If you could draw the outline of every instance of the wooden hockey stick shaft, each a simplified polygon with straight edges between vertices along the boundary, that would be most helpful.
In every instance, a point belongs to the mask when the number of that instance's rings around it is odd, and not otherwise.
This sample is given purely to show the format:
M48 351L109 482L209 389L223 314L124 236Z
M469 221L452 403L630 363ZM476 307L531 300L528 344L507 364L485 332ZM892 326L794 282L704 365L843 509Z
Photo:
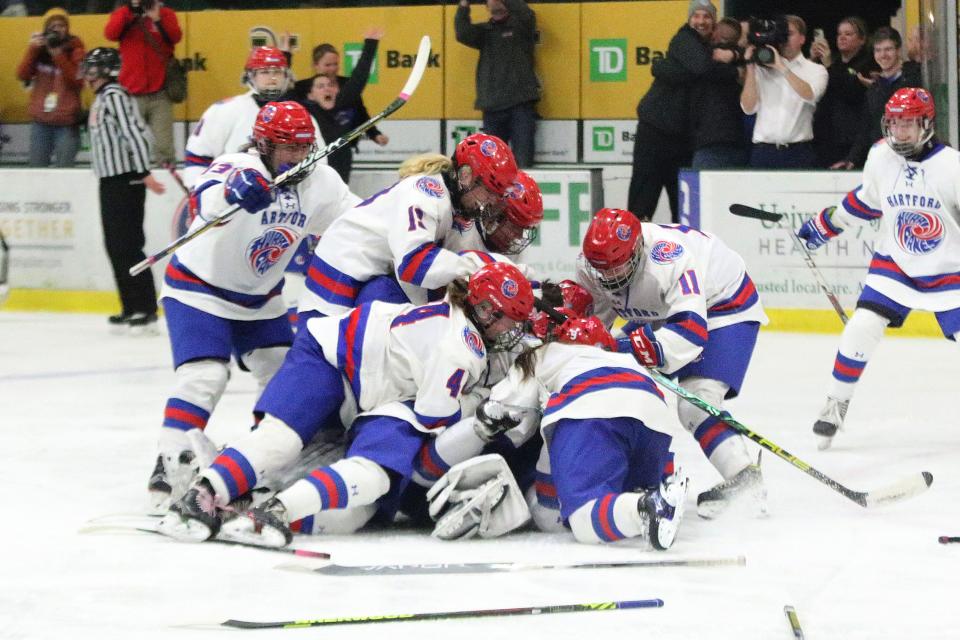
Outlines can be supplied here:
M401 108L411 97L425 72L430 54L431 41L428 35L422 37L414 66L406 83L396 99L382 111L343 136L321 149L316 150L295 166L277 176L270 187L275 188L281 186L293 177L312 170L313 166L320 160L354 141L379 122ZM225 222L242 208L237 205L233 205L211 220L175 240L159 251L129 269L130 275L137 275L171 254L177 249L213 228Z
M826 296L843 323L847 323L849 319L846 313L835 294L831 291L827 282L814 260L812 254L792 228L786 228L794 244L801 252L808 267L812 273L819 287ZM735 215L778 223L784 215L740 204L734 204L729 206L729 211Z
M243 629L265 629L270 628L287 629L322 626L395 622L408 621L529 615L592 611L606 611L622 609L663 607L664 603L662 599L648 599L644 600L633 600L561 605L548 605L537 607L500 608L424 613L398 614L381 614L366 616L352 616L334 617L309 620L266 622L256 622L230 619L221 623L222 626Z

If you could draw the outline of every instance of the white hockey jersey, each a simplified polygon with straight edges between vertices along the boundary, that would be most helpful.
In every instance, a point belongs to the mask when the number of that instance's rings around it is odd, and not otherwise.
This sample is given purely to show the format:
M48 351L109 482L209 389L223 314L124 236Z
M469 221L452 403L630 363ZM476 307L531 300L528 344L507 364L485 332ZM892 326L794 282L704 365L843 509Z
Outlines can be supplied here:
M708 341L708 331L742 322L768 323L754 285L746 271L743 259L714 235L681 225L662 225L645 223L641 227L645 256L630 284L617 291L610 291L600 287L589 274L581 257L577 280L594 295L595 313L609 327L618 316L627 321L622 332L627 333L644 324L650 323L662 348L665 361L662 371L671 374L697 358Z
M863 171L863 184L847 194L831 216L831 223L840 229L880 219L881 237L870 264L864 284L904 306L936 312L960 308L960 153L939 143L917 161L906 159L895 152L881 140L870 151Z
M308 234L322 234L334 220L355 205L360 199L350 191L333 169L321 164L306 178L296 185L279 187L274 193L274 202L255 214L240 210L223 226L210 230L177 250L167 267L161 294L220 317L238 320L255 320L275 318L287 312L280 294L284 272L302 238ZM221 155L203 174L191 197L197 212L192 229L215 217L227 208L223 184L233 170L251 167L266 176L271 175L255 152Z
M490 398L506 404L524 407L542 407L543 415L539 425L545 440L548 444L553 425L563 419L582 419L628 417L640 420L649 428L668 434L676 419L668 410L662 392L632 355L608 352L596 347L552 342L537 349L533 377L525 377L519 367L513 367L508 376L491 390ZM518 434L507 432L515 443Z
M307 329L320 345L328 361L342 371L360 411L376 413L378 408L397 401L406 401L412 408L418 424L432 431L456 423L463 413L472 413L476 401L469 400L470 406L462 406L477 382L482 379L487 365L487 354L481 336L462 310L444 301L424 306L391 304L380 302L365 304L343 315L315 318L307 321Z
M362 285L376 276L393 274L413 302L427 301L427 291L445 286L456 278L471 274L475 269L475 261L444 248L445 239L455 234L453 208L450 195L440 175L415 175L403 179L365 200L334 223L320 239L307 272L306 289L300 300L299 312L316 310L326 315L340 314L351 308Z
M255 121L261 107L257 104L252 91L216 102L206 109L187 141L185 151L185 166L182 174L184 183L189 188L195 186L199 177L212 163L215 158L228 153L235 153L251 141ZM323 147L325 143L317 123L313 120L318 146ZM320 164L326 164L326 159L321 159Z

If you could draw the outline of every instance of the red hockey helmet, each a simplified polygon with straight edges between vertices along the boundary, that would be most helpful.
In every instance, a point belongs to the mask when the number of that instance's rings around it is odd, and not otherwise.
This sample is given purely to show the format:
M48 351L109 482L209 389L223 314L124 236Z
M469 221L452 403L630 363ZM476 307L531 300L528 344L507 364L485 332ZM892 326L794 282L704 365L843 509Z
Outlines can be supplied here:
M254 124L254 140L259 146L262 140L275 144L314 144L316 139L313 122L307 110L300 104L290 101L283 102L271 102L260 109Z
M507 189L504 195L505 208L501 211L496 211L494 215L481 217L479 226L485 245L493 251L508 255L516 255L523 251L537 236L538 226L543 219L543 209L542 196L536 181L522 170L517 172L515 180Z
M558 283L564 303L564 308L569 310L578 316L587 316L592 315L593 311L594 299L591 293L579 284L571 280L567 279Z
M642 257L642 240L640 220L632 213L624 209L604 208L597 212L588 227L583 241L582 250L588 271L602 287L612 290L620 289L631 280Z
M466 302L471 306L471 314L484 335L484 341L489 349L495 351L508 350L518 343L523 334L522 324L529 316L534 304L533 288L516 266L502 262L496 262L482 267L469 278Z
M570 318L556 329L557 341L570 344L578 344L598 347L610 351L617 351L617 342L599 319L595 316Z
M887 143L898 155L911 156L919 152L935 133L935 105L933 97L925 89L908 87L897 90L886 103L884 116L882 120L882 132ZM897 126L897 120L910 120L916 123L916 136L911 135L912 131L901 132ZM904 139L904 134L908 135L909 139Z
M476 133L468 136L458 143L454 155L454 159L457 166L469 166L476 177L495 194L502 196L512 184L517 173L517 166L512 152L508 146L498 137L480 133Z
M262 46L251 49L245 64L242 82L255 92L259 96L266 100L275 100L285 93L291 78L288 61L284 53L276 47ZM259 82L255 80L256 71L264 69L278 69L283 72L277 78Z

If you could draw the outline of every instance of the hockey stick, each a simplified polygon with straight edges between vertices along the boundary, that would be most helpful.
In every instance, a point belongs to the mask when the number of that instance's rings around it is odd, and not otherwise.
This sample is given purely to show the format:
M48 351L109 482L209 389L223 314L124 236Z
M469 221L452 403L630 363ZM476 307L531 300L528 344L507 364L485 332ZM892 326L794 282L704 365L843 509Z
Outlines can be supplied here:
M795 640L804 640L805 637L798 617L795 608L790 605L784 605L784 612L786 616Z
M1 230L0 232L0 303L3 302L8 292L9 257L10 255L9 247Z
M746 557L740 556L735 558L693 559L639 560L558 564L543 564L516 562L484 563L463 563L445 564L441 563L385 565L346 565L330 564L320 567L307 567L299 564L279 565L277 569L306 573L313 573L331 576L351 576L418 575L492 573L545 570L632 568L689 567L740 566L746 565Z
M793 229L789 229L789 233L795 246L800 250L808 267L812 273L818 285L828 299L843 323L847 323L849 319L845 311L836 296L830 289L822 273L817 266L810 251L796 234ZM779 222L784 215L778 213L770 212L740 204L732 204L729 208L730 212L738 216L759 219L764 221Z
M698 396L688 391L668 377L655 370L647 369L647 374L662 386L703 411L716 418L747 438L854 502L866 508L870 508L898 502L922 493L931 485L933 478L931 473L924 471L877 490L864 492L851 490L769 440L745 426L728 413L715 407ZM537 309L546 312L554 322L562 322L566 319L562 314L551 308L536 297L534 303Z
M217 544L250 548L260 550L294 555L302 557L325 560L331 557L329 553L286 547L273 547L226 539L215 538L207 541ZM154 534L172 540L155 528L125 524L96 524L83 527L77 533L84 534L107 533L143 533Z
M940 536L937 541L942 544L960 543L960 536Z
M426 69L430 53L431 42L429 36L423 36L420 43L416 60L406 83L396 98L382 111L343 136L321 149L317 149L298 164L276 177L270 188L278 187L295 177L300 177L311 170L318 161L351 143L379 122L403 107L414 93ZM221 214L175 240L161 250L130 268L129 275L137 275L159 261L173 253L180 247L213 228L223 223L242 208L237 205L230 206Z
M165 163L163 167L167 169L174 180L183 192L185 195L189 195L189 190L186 186L178 172L174 163Z
M322 626L428 620L546 614L589 611L606 611L620 609L663 607L664 603L662 599L648 599L646 600L634 600L562 605L547 605L539 607L524 607L470 610L424 613L398 614L382 614L367 616L351 616L324 618L313 620L267 622L256 622L230 619L221 623L221 626L243 629L259 629L278 628L287 629Z

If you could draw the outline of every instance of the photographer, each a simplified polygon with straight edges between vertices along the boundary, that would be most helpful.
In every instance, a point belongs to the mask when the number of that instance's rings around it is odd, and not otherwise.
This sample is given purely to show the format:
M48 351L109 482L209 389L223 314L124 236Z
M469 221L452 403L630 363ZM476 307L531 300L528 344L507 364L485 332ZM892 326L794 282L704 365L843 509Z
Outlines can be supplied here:
M70 34L68 15L62 8L52 8L44 15L43 32L33 34L26 52L17 69L17 77L25 83L30 83L31 91L28 110L33 121L30 137L29 165L33 167L46 167L52 165L58 167L73 167L79 146L80 92L83 83L78 77L78 70L84 56L84 45L79 38Z
M813 137L812 120L816 104L825 92L828 76L826 69L806 59L801 51L806 39L806 25L799 16L790 15L774 20L751 20L746 59L752 63L747 65L743 89L740 98L741 107L746 114L757 114L749 166L760 168L808 168L815 166L816 158L812 142Z
M172 103L164 90L166 78L166 62L174 53L174 46L183 36L175 13L158 0L128 0L111 13L104 30L105 37L109 40L119 42L119 52L123 62L118 81L134 98L142 116L152 131L155 139L155 160L160 165L175 162Z

